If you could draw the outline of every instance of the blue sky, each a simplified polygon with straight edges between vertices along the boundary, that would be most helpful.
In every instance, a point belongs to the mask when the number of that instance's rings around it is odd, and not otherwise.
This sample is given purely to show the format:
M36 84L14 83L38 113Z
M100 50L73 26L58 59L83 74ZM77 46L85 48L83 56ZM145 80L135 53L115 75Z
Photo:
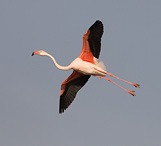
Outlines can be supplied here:
M113 146L156 146L161 145L161 95L160 97L161 81L161 56L161 1L157 0L121 0L101 0L97 1L87 0L76 1L72 0L65 1L39 0L14 0L0 0L0 68L1 72L0 81L0 145L7 146L42 146L46 145L50 146L90 146L106 145ZM140 84L141 88L139 89L115 79L111 78L114 81L128 89L136 91L136 96L134 97L107 81L96 77L91 77L87 84L79 91L76 98L69 108L62 114L58 114L60 87L62 82L70 75L72 71L61 71L57 69L49 58L37 56L32 57L31 55L34 50L44 50L53 55L60 65L67 65L79 55L82 47L82 36L96 20L101 20L104 25L104 32L102 40L102 48L100 58L106 66L108 71L126 80Z

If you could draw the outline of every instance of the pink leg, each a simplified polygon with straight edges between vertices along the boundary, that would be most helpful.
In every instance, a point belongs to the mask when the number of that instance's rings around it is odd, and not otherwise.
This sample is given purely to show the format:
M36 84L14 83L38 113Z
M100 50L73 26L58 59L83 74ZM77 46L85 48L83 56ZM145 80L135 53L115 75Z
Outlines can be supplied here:
M113 77L125 82L131 84L136 87L139 87L140 89L140 85L135 83L132 83L122 79L110 73L106 72L107 74Z
M97 70L104 73L109 75L120 80L133 85L134 86L140 88L140 85L138 84L129 82L118 77L112 74L105 71L102 71L95 68Z
M134 92L136 91L130 91L117 84L110 79L102 76L94 75L94 76L105 79L111 82L119 87L132 95L135 96Z

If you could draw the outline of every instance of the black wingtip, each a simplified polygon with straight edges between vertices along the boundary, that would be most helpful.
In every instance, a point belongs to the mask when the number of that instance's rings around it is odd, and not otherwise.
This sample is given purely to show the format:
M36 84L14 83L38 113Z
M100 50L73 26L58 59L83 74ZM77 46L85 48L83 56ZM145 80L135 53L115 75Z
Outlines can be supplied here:
M34 53L34 51L32 54L33 57Z
M64 109L59 109L59 114L60 114L64 113Z
M89 28L90 30L97 27L102 27L103 30L103 24L100 20L96 20L94 24Z

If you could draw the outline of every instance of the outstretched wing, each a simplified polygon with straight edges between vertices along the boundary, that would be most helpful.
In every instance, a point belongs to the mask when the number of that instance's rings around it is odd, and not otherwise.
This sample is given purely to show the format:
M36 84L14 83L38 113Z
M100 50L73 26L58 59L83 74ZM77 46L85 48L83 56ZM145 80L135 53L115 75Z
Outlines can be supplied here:
M97 20L87 31L84 35L83 38L83 45L82 50L79 57L83 60L86 61L93 63L94 62L93 59L93 55L95 58L99 58L99 56L101 48L101 38L103 34L103 25L101 21Z
M90 32L90 33L88 37L88 41L90 46L90 49L94 57L99 58L99 56L101 48L101 39L103 32L103 25L101 21L97 21L89 28Z
M74 72L62 83L61 87L60 102L59 109L59 113L65 112L63 111L68 108L68 107L72 102L74 99L78 91L83 87L90 77L90 75L83 75L83 74L76 71L72 71Z

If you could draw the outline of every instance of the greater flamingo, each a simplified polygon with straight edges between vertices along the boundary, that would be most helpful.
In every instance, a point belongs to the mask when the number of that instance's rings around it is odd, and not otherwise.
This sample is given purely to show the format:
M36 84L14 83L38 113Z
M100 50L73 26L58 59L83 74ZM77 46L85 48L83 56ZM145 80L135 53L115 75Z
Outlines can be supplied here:
M71 75L62 83L61 88L60 98L59 113L61 113L65 111L72 102L74 99L77 93L86 83L90 77L91 75L105 79L113 83L127 92L134 96L135 96L134 91L130 91L117 84L110 79L105 77L106 75L107 74L113 77L135 86L135 87L139 87L139 84L129 82L122 79L112 74L107 72L105 67L102 61L98 63L98 60L101 48L101 39L103 32L103 25L101 21L97 20L86 32L83 37L83 45L82 50L78 58L77 58L68 66L61 66L55 61L54 57L42 50L33 52L32 56L36 54L40 55L41 56L46 56L50 57L53 61L56 67L61 70L68 70L73 69L73 71Z

